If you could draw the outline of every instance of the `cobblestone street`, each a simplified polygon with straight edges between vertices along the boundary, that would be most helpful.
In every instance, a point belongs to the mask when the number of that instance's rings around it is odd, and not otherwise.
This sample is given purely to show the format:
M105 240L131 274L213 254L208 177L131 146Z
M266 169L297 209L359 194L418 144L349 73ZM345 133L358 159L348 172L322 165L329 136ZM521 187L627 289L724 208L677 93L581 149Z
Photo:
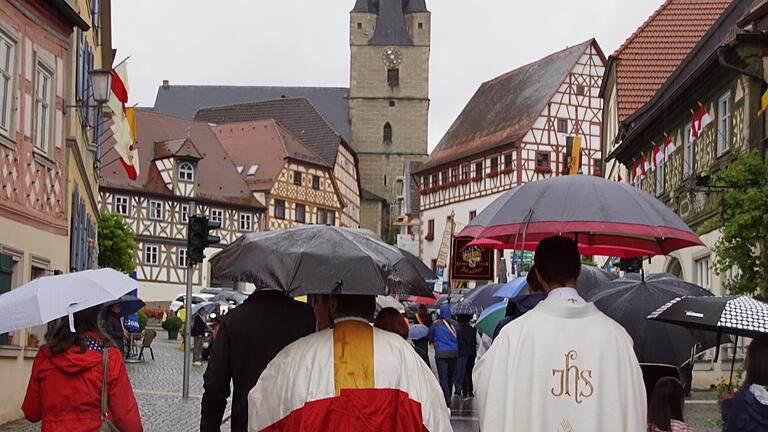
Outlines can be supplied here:
M180 431L195 431L199 429L200 409L200 400L203 392L202 381L204 367L193 367L190 385L190 399L185 401L181 398L182 382L182 362L183 354L179 347L179 341L167 341L165 333L161 331L154 343L155 362L151 360L149 352L144 352L147 359L146 363L126 364L139 406L145 431L151 432ZM710 392L694 392L693 398L686 403L686 420L694 426L698 432L714 432L722 430L719 426L707 425L707 419L714 419L718 417L717 406ZM451 409L453 429L457 432L474 432L478 431L477 414L473 399L464 400L455 397ZM26 432L39 431L40 427L25 420L20 420L0 426L0 432ZM229 424L226 420L221 430L229 432ZM225 415L225 420L229 419L229 407Z

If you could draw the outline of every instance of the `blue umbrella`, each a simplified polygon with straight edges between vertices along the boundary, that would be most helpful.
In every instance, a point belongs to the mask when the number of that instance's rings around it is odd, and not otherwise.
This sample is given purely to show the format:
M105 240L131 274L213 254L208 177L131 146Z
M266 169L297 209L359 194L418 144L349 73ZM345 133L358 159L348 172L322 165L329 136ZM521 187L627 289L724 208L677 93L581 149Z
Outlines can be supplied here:
M427 336L429 330L427 326L420 324L414 324L409 326L409 330L408 339L412 339L414 340L423 338Z
M520 293L527 283L527 277L518 277L501 286L493 295L494 297L511 298L516 297Z
M121 304L121 310L120 314L124 317L136 313L145 306L145 302L140 299L134 295L127 294L122 296L115 300L109 301L104 304L103 312L106 313L110 306L117 303Z

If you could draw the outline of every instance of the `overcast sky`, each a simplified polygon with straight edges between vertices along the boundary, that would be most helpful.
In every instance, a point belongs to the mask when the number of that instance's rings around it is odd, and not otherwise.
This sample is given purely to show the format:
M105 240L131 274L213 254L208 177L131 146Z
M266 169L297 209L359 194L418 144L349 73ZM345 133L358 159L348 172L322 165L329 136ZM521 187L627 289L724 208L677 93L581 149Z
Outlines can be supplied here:
M166 78L173 84L264 85L277 86L349 86L349 53L348 38L349 14L355 0L112 0L113 45L117 50L117 61L129 56L130 104L153 106L158 85ZM660 0L426 0L432 15L432 37L430 79L429 147L431 151L482 82L557 51L595 37L608 57L661 4Z

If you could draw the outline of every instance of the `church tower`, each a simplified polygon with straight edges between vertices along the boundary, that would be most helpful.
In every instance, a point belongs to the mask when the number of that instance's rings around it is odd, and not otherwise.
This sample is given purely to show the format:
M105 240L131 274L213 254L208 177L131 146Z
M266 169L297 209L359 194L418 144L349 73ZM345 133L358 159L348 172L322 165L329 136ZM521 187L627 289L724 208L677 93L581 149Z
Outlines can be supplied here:
M350 46L351 54L349 108L351 127L351 145L358 152L362 188L370 194L364 194L361 210L361 226L382 234L390 222L385 218L398 216L381 207L386 204L369 193L385 199L388 206L396 202L397 180L403 176L404 160L421 162L427 156L427 135L429 100L430 13L426 7L425 0L357 0L350 14Z

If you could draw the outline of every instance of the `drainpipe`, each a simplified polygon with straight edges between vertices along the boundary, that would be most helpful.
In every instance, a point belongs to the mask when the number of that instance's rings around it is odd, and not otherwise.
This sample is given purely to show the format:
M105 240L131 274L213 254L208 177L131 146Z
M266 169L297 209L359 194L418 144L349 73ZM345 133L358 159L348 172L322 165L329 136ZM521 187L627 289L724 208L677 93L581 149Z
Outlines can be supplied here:
M718 60L720 65L724 67L735 71L739 73L753 78L757 80L761 83L760 90L761 95L765 93L766 89L768 89L768 83L762 76L755 72L728 63L725 58L724 47L720 47L718 50ZM765 116L765 114L761 115L759 120L760 134L760 155L762 160L765 160L766 152Z

